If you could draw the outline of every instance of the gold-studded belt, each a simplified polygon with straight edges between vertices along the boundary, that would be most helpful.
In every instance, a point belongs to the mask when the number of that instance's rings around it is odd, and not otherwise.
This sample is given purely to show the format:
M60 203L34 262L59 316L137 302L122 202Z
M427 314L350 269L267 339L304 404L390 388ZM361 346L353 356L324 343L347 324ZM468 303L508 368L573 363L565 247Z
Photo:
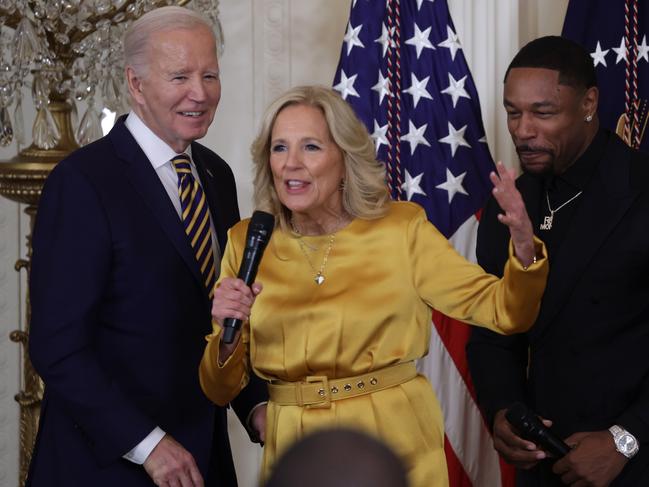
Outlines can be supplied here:
M332 401L344 399L371 393L398 385L413 379L417 374L415 363L411 361L390 366L364 374L352 377L336 379L330 379L325 376L307 376L304 381L298 382L270 381L268 385L270 400L281 405L296 405L314 408L329 408Z

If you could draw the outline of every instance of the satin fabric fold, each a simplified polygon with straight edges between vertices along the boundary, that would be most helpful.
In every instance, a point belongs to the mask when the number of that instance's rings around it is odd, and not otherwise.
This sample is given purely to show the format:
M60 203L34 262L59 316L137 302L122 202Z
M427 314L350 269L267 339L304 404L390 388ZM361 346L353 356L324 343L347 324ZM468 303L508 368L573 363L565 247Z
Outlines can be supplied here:
M250 321L243 327L243 338L234 354L220 367L218 363L218 334L208 343L201 367L201 382L208 397L220 404L229 401L244 383L250 363L259 376L268 380L299 381L310 375L325 375L331 378L342 378L369 372L394 364L420 358L427 353L431 330L431 307L457 319L481 325L502 333L528 330L536 318L548 271L544 248L537 242L541 258L526 271L514 257L509 259L503 281L487 274L478 266L465 261L427 219L422 208L412 203L394 202L385 217L372 221L356 219L337 233L324 270L325 282L319 286L314 281L314 273L296 239L303 238L313 263L319 261L329 242L329 236L299 237L276 229L263 257L256 280L265 286L253 306ZM389 389L332 403L329 410L269 403L262 475L266 476L276 459L293 443L307 433L328 426L348 426L361 429L382 439L395 450L405 463L413 487L447 486L442 412L431 386L422 375ZM244 246L248 221L244 221L232 228L223 259L220 279L236 276Z

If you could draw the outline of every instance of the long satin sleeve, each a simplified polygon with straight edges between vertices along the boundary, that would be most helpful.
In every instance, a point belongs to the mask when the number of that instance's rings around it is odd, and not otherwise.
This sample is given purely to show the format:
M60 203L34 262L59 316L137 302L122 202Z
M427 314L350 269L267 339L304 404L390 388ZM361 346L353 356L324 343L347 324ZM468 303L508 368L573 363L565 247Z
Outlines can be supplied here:
M411 269L414 286L421 298L432 307L453 318L490 329L502 334L508 334L526 331L533 325L537 317L549 270L546 251L542 242L535 238L537 261L525 270L513 253L513 248L510 242L509 256L502 279L487 273L479 266L464 259L426 218L425 212L421 209L410 222L407 233L408 251L411 258Z
M219 349L221 329L218 325L213 324L214 332L206 337L207 343L199 368L199 378L202 389L208 398L218 405L223 406L227 404L248 384L250 371L248 357L249 325L247 321L242 328L241 338L234 351L222 365L219 359ZM231 234L232 229L228 233L228 240L221 264L221 271L216 286L218 287L223 279L227 277L236 277L244 242Z

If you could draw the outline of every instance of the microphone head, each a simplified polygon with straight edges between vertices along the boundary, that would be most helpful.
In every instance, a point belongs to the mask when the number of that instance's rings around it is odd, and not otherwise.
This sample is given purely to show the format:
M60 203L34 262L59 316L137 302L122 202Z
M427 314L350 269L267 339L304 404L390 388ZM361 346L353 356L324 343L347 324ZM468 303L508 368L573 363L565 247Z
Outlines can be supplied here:
M544 425L538 416L527 408L524 404L518 402L511 405L505 413L506 418L522 437L540 445L556 457L563 457L570 451L570 447L550 429Z
M530 435L531 434L535 434L538 429L543 427L541 422L536 415L529 410L525 405L519 402L516 402L509 407L505 414L506 419L518 430L522 433Z
M256 210L252 215L250 225L253 225L261 227L271 232L274 227L275 219L273 215L269 213L260 210Z
M514 402L507 410L505 414L506 418L511 424L515 425L519 424L524 421L530 413L527 407L523 404L519 402Z
M264 247L268 242L274 228L275 220L273 215L264 211L256 210L253 214L248 228L246 241L248 245L260 246Z

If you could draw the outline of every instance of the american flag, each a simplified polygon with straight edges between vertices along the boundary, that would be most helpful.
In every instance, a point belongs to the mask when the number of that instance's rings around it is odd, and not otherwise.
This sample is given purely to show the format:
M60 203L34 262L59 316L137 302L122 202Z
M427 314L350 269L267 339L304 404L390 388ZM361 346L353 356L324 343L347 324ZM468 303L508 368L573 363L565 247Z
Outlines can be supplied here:
M494 167L486 141L476 89L471 76L445 0L353 0L334 85L366 125L375 142L378 158L386 163L389 184L394 198L413 201L424 207L430 220L455 246L465 257L475 260L475 238L479 213L492 187L487 175ZM432 337L429 354L418 366L431 380L444 411L446 436L445 446L451 486L500 486L504 477L497 455L493 449L487 428L477 407L465 357L464 347L469 335L469 327L434 311Z
M604 126L614 131L630 145L649 153L649 135L646 130L649 118L649 45L647 39L649 32L649 5L644 0L571 0L567 10L562 35L581 44L591 55L596 71L600 93L598 114Z

